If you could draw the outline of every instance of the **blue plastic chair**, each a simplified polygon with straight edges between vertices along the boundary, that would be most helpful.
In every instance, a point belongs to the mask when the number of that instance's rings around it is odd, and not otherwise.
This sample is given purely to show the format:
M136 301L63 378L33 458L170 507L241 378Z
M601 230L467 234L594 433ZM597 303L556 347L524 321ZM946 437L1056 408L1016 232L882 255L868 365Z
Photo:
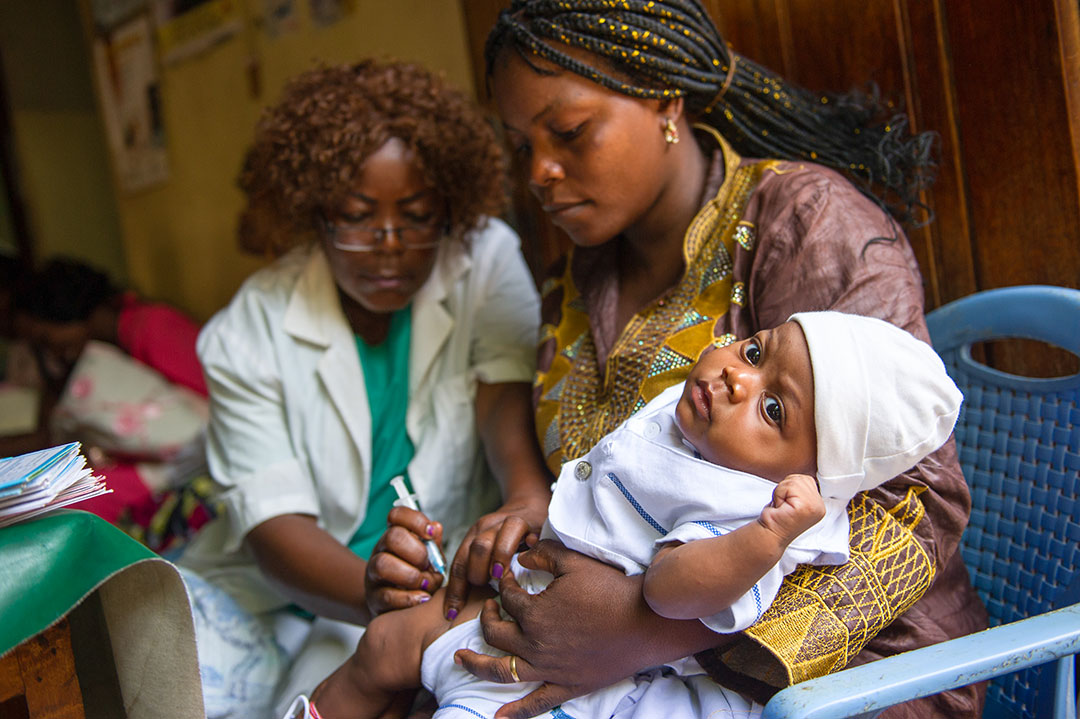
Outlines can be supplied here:
M962 540L962 552L973 581L990 614L991 629L794 685L776 694L764 710L765 719L795 718L872 717L891 705L992 678L984 717L1075 718L1076 702L1073 655L1080 651L1080 374L1062 378L1036 379L1006 374L972 360L971 344L994 339L1023 338L1045 341L1080 356L1080 291L1056 287L1022 286L985 291L956 301L927 315L933 344L966 398L955 432L962 469L972 491L972 517Z

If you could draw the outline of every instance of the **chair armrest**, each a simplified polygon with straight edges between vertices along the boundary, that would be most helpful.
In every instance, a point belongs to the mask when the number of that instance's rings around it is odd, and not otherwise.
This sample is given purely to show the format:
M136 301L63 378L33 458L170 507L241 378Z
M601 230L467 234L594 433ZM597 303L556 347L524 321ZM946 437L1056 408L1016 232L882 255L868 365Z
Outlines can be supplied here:
M788 687L775 695L765 708L762 719L828 719L853 716L876 711L910 700L993 678L1080 652L1080 602L1068 607L945 642L882 659Z

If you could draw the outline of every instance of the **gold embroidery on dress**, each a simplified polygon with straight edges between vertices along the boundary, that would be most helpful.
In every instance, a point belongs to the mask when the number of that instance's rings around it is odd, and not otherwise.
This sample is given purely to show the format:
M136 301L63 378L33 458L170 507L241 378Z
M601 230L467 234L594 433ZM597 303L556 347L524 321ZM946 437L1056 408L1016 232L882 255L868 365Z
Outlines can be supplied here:
M788 683L798 682L843 668L886 623L912 606L929 588L935 573L934 563L911 533L923 516L924 508L918 498L921 488L912 488L898 505L888 512L859 494L849 504L851 558L847 564L840 566L803 566L788 578L771 606L757 623L745 631L748 635L785 661ZM729 666L739 666L742 656L724 655ZM740 671L754 674L754 667L741 666ZM885 514L891 514L897 521L886 521Z
M731 303L740 306L744 306L746 289L745 284L742 282L738 281L733 283L731 298Z
M739 222L738 226L736 227L734 236L737 243L748 251L753 251L756 244L756 230L753 223L744 220Z
M782 169L777 165L772 166L767 169L777 175L782 175L803 170L805 169L805 165L801 163L795 166L786 169Z

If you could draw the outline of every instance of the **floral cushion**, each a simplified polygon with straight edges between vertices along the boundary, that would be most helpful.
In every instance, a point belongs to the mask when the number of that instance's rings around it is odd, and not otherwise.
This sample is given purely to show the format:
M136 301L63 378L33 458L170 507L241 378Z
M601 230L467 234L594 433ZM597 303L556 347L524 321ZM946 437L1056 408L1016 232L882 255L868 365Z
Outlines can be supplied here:
M131 358L122 350L110 344L92 341L86 346L75 366L51 418L51 428L58 441L78 440L89 446L96 447L112 456L141 461L169 461L201 455L203 436L208 417L208 401L189 389L169 382L157 371Z

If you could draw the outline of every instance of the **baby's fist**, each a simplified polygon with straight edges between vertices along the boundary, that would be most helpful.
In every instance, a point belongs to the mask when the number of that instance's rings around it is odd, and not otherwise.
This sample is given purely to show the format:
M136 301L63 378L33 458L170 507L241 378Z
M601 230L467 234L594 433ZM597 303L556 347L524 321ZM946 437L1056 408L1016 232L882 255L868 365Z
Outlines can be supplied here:
M814 478L804 474L792 474L784 478L774 489L772 502L763 508L759 520L764 526L778 535L784 543L788 544L819 521L825 515L825 506Z

